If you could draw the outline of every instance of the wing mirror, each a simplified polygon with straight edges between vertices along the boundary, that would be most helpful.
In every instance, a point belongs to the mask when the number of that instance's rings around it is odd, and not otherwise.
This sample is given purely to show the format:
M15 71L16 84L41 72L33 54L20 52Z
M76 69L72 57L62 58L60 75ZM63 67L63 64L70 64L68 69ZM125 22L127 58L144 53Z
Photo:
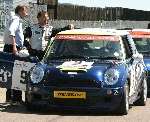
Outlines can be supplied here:
M135 53L137 54L133 54L132 57L134 59L138 59L136 58L140 59L143 59L143 55L139 53Z

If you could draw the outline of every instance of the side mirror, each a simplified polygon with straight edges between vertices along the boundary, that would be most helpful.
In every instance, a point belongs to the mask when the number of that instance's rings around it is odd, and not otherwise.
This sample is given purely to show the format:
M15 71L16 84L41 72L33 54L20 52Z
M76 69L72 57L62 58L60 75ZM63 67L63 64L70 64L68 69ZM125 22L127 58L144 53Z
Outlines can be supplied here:
M142 59L143 59L143 54L139 53L139 58Z
M143 60L143 55L139 53L135 53L137 54L133 54L131 59L131 63L133 63L135 59L136 60Z
M143 55L139 53L135 53L137 54L133 54L132 57L134 59L138 59L136 58L140 59L143 59Z

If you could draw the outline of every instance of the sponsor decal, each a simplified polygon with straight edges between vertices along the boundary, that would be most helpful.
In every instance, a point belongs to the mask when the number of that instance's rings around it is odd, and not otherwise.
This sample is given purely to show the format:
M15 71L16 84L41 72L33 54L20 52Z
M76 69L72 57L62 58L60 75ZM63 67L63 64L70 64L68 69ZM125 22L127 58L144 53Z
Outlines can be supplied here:
M108 36L94 35L58 35L54 38L56 39L60 39L65 40L63 39L72 40L103 40L101 41L106 40L115 41L119 41L119 37L117 36Z
M86 99L86 92L82 92L70 91L54 91L54 98L81 98Z
M26 79L28 75L29 70L36 64L34 63L27 62L15 60L13 69L12 80L12 87L11 88L13 89L26 91Z
M150 35L150 31L131 31L130 34L133 35Z
M86 71L92 67L92 65L94 62L79 61L78 61L69 61L65 62L61 65L56 68L59 68L60 70L64 70L75 71L73 70L78 71L80 70L81 72L81 70L84 71Z
M12 75L10 71L4 69L0 69L0 82L8 82L8 79L11 78Z
M144 31L131 31L130 34L131 34L133 38L150 38L150 32Z
M150 38L150 35L132 35L133 38Z

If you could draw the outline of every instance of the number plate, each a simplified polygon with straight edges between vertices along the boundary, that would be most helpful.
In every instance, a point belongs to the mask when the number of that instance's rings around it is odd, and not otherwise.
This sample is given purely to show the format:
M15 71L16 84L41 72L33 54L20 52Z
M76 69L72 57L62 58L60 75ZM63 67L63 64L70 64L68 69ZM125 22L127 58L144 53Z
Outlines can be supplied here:
M54 91L54 98L75 98L86 99L86 92L82 92L68 91Z

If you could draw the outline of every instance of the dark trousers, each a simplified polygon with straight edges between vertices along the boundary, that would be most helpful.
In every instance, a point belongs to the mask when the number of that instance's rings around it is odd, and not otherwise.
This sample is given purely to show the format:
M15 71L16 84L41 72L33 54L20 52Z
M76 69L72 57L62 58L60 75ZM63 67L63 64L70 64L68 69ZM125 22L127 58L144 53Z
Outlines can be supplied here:
M45 52L45 51L40 50L30 49L29 54L31 55L29 56L39 57L37 58L41 61L43 59Z
M6 94L6 102L9 102L11 99L11 101L20 102L22 101L22 91L18 90L11 89L7 89Z
M22 91L18 90L11 89L7 89L6 94L6 101L11 101L9 100L16 101L20 101L18 102L22 101ZM3 51L5 52L12 53L13 51L13 45L11 45L5 44L4 47ZM19 47L17 47L18 52L21 48Z

